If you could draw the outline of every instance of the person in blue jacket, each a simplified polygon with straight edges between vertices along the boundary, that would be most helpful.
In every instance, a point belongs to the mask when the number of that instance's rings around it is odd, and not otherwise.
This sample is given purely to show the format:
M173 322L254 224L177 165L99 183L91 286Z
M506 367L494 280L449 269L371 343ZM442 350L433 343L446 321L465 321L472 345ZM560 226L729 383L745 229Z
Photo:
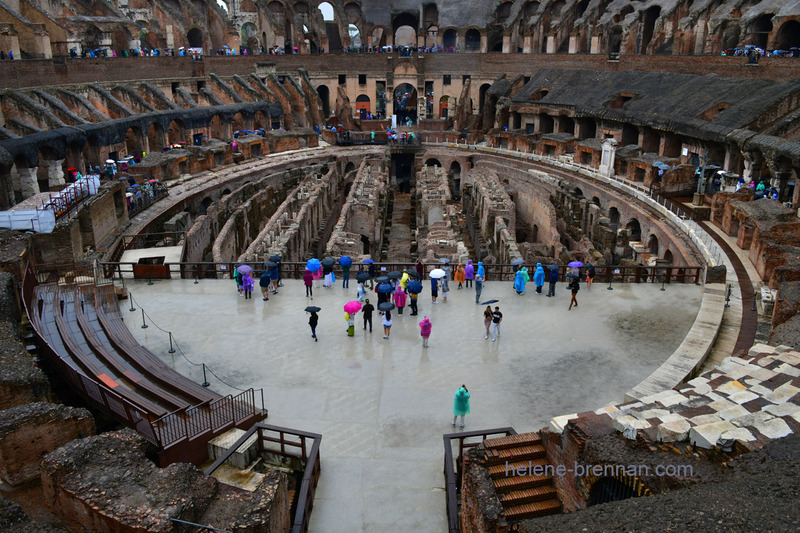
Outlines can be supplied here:
M544 270L541 263L537 263L536 270L534 274L534 281L536 288L536 293L541 295L542 289L544 284L545 276Z
M555 297L555 288L558 281L559 273L557 269L552 269L549 274L549 279L548 277L549 284L549 288L548 292L547 297Z

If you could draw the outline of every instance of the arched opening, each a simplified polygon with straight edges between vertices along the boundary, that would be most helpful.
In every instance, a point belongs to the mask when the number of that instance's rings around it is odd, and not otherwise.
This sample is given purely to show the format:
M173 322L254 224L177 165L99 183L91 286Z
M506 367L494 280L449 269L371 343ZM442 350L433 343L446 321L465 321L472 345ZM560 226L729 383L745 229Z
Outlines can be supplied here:
M513 2L507 1L500 4L496 9L494 15L494 22L501 23L505 21L509 18L511 11L511 7L513 6Z
M649 238L648 245L648 252L651 256L658 257L659 253L659 245L658 238L654 235L651 234Z
M253 117L253 129L267 129L268 125L266 117L262 111L257 111Z
M335 14L333 6L327 2L321 2L318 7L319 11L322 13L324 21L335 21Z
M407 12L398 14L393 20L393 25L394 43L396 47L408 46L412 47L416 46L416 38L419 25L418 18L412 14Z
M721 46L723 50L738 47L740 40L740 27L738 22L734 21L728 22L727 20L723 25L723 29L721 33Z
M773 28L772 20L773 14L763 14L756 19L750 26L750 34L752 43L756 46L766 50L769 35Z
M651 41L652 40L655 24L660 15L661 9L659 6L652 6L646 10L643 16L643 25L641 43L639 53L643 54L647 53L647 48Z
M386 45L386 33L383 27L375 27L372 32L372 45L373 49L380 49Z
M184 140L184 127L182 122L176 120L172 120L169 125L167 135L169 144L179 143Z
M128 49L131 38L131 35L127 28L121 26L115 28L111 35L112 41L111 48L118 51Z
M674 260L673 259L673 255L671 251L670 250L666 250L664 254L664 260L669 262L669 264L673 264Z
M187 40L189 47L196 48L203 48L203 34L201 30L197 28L191 28L187 34Z
M460 181L461 168L460 164L456 161L452 161L451 165L448 173L451 181L451 191L454 198L459 199L461 196L460 191L460 187L461 179Z
M349 24L348 29L348 33L350 40L350 46L356 49L360 48L362 45L361 33L358 27L353 24Z
M425 161L424 165L427 166L441 167L442 166L439 160L434 158L430 158Z
M164 140L165 138L162 126L158 123L153 123L148 127L147 136L147 141L148 151L160 151L164 145Z
M775 47L776 49L787 50L794 47L800 48L800 22L794 20L790 20L781 25L777 33L776 38Z
M609 226L615 231L619 229L620 223L620 213L616 207L611 207L609 210Z
M214 115L211 120L210 125L210 136L215 139L224 139L226 138L223 120L219 115Z
M345 167L344 174L346 175L356 170L355 164L351 161L350 163L349 161Z
M641 229L639 221L635 218L633 218L627 223L626 228L628 235L629 241L637 242L641 241Z
M368 112L371 116L371 101L369 96L363 94L356 97L356 112L361 120L366 120Z
M247 124L245 119L241 112L237 112L233 117L231 121L231 127L233 131L238 132L242 130L247 129Z
M128 128L125 135L126 154L131 155L142 151L141 146L141 142L139 134L132 128Z
M554 133L554 121L552 117L544 113L539 114L539 132L544 134L547 133Z
M85 51L92 51L101 48L102 32L97 27L91 24L84 31L82 39L82 44Z
M440 98L439 107L439 118L444 119L448 118L450 108L454 109L456 104L456 98L449 96L444 96Z
M474 28L472 28L466 31L465 38L465 52L479 52L481 43L481 36L480 31Z
M536 14L540 6L540 2L535 0L529 2L525 5L524 12L525 17L528 18Z
M321 85L317 88L317 92L320 98L322 106L322 114L324 119L326 119L331 115L330 100L330 92L327 86Z
M486 92L490 89L491 85L487 83L482 84L479 90L479 114L483 114L484 112L486 97Z
M627 499L633 497L638 497L637 491L632 487L613 477L603 477L593 484L587 504L589 506Z
M608 37L608 46L609 44L608 53L611 54L619 54L621 50L622 36L622 30L620 26L615 26L610 30Z
M573 192L574 196L580 199L584 197L583 193L581 189L576 187Z
M248 22L242 25L240 35L240 41L244 49L246 49L248 54L253 54L257 52L259 47L256 27L251 23Z
M206 215L207 213L208 208L214 203L212 199L209 197L207 197L202 200L199 212L199 215Z
M415 88L409 84L405 83L395 88L394 95L394 113L397 117L399 123L406 124L409 120L416 123L417 117L417 93Z
M592 199L592 201L596 206L601 207L601 201L598 196L594 196Z
M445 31L443 35L443 41L442 41L444 49L454 49L457 44L457 31L451 28Z

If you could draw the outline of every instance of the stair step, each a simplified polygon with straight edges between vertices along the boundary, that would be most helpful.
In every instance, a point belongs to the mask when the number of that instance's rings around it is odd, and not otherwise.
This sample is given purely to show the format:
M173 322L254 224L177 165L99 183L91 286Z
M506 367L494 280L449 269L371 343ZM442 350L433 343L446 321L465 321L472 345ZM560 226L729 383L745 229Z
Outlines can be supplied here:
M503 449L498 450L494 449L489 449L485 450L485 456L488 465L504 464L506 461L511 462L516 462L544 458L546 454L544 447L539 444L529 446L522 446L517 448Z
M536 433L521 433L523 434L518 434L495 438L487 439L483 443L486 448L505 449L516 447L523 445L530 445L541 444L541 437Z
M493 479L493 483L497 492L502 493L531 489L538 487L548 486L552 486L552 476L542 476L531 475L522 477L512 476L496 478Z
M551 485L536 487L529 489L519 490L513 491L499 495L500 500L504 507L510 507L527 503L538 502L549 500L557 500L557 490Z
M532 468L539 466L543 467L548 464L546 458L539 458L537 459L512 462L494 465L488 467L490 477L495 478L513 476L519 474L521 470L530 475Z
M511 520L515 521L543 516L557 514L561 513L561 503L556 499L539 502L535 502L518 505L510 508L505 509L504 513L507 520Z

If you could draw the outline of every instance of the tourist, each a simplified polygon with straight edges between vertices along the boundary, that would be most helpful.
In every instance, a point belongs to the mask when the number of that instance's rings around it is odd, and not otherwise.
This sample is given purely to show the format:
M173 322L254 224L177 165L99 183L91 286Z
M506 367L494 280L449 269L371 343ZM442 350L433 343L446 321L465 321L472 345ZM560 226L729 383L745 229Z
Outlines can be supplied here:
M359 282L361 283L358 283L357 294L357 301L361 302L364 298L366 294L366 290L363 282Z
M461 417L460 427L464 428L464 419L465 415L470 413L470 403L469 405L470 394L467 390L466 385L462 384L455 394L453 409L453 416L454 414L452 425L455 426L457 417Z
M393 294L392 299L398 310L398 315L403 315L403 310L406 304L407 296L405 292L401 289L396 289Z
M586 281L587 285L587 289L588 291L591 287L592 283L595 276L595 267L591 263L587 263L587 276Z
M319 283L322 278L322 268L320 268L314 272L312 272L313 285L315 288L319 288Z
M276 266L270 269L270 276L272 280L272 290L273 294L277 294L279 286L281 286L280 279L280 261L276 261Z
M350 270L351 267L349 263L347 266L343 266L342 268L343 278L343 288L349 288Z
M492 341L495 342L496 338L500 336L500 327L503 317L498 306L496 306L492 314L493 330L493 335Z
M322 268L324 279L323 283L324 287L330 287L334 284L335 278L333 272L333 265L328 264L323 264Z
M485 339L488 339L490 332L490 328L492 323L492 319L493 319L491 306L487 305L483 315L484 316L485 334Z
M372 333L373 326L372 325L372 315L374 311L374 306L370 303L369 299L366 299L365 304L362 308L364 326L364 330L366 330L369 324L369 332Z
M418 258L415 263L415 268L420 277L420 279L424 279L424 264L421 258Z
M555 268L550 270L548 281L549 281L549 288L548 292L547 297L555 297L555 288L558 281L559 273L557 268Z
M247 273L242 276L242 286L244 293L245 299L250 299L252 296L252 292L254 288L254 280L251 273Z
M568 287L571 291L571 299L568 310L572 310L571 309L573 305L577 307L578 305L576 298L577 293L580 289L579 279L572 278L570 283L569 283Z
M465 280L465 274L463 265L460 263L458 263L454 276L454 281L459 283L457 289L459 290L463 288L463 284Z
M479 261L477 271L474 278L476 295L475 300L476 304L479 304L480 296L482 292L483 284L485 280L485 270L482 262Z
M272 282L269 271L270 270L264 269L260 277L259 284L262 294L262 301L269 301L269 293Z
M521 269L516 272L515 276L514 285L514 289L518 295L523 295L526 289L526 284L525 273L524 269Z
M312 286L314 278L312 272L306 269L303 276L303 280L306 290L306 297L313 300L313 290Z
M382 323L384 330L384 339L389 339L390 332L392 324L392 316L390 310L383 313Z
M419 324L420 328L420 332L422 339L422 346L426 348L428 347L428 340L430 336L432 328L432 324L429 318L426 315L423 320Z
M370 277L370 290L374 289L374 281L376 274L376 267L374 262L369 264L368 269L368 273Z
M404 271L400 279L399 284L399 285L403 291L406 291L408 282L410 277L408 273Z
M545 279L545 275L544 270L541 263L537 263L536 269L534 275L534 281L536 288L536 293L541 294Z
M345 312L344 317L347 323L347 335L353 337L354 333L355 313L351 313Z
M438 304L437 297L438 299L438 290L439 286L438 279L432 277L431 282L431 287L432 303L434 304Z
M447 303L447 299L449 291L449 281L448 281L450 274L450 268L445 266L445 275L442 279L441 284L441 290L444 303Z
M468 288L472 287L474 276L474 267L471 258L467 263L467 264L464 268L464 274L466 286Z
M418 300L418 294L416 293L410 293L409 300L410 300L409 304L412 312L410 316L417 316L418 314L417 302Z
M315 332L318 322L318 316L316 312L310 312L309 325L311 329L312 335L312 339L313 337L316 343L318 340Z
M233 277L234 280L237 286L237 288L239 296L243 296L242 275L239 271L238 268L234 268Z

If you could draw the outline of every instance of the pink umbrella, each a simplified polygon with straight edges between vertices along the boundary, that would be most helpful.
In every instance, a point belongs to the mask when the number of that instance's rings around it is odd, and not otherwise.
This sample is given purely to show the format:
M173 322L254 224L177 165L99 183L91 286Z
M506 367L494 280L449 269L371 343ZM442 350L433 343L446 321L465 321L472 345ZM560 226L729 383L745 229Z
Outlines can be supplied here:
M362 308L362 304L360 302L356 301L352 301L347 303L344 305L344 311L350 314L352 314L356 313Z

